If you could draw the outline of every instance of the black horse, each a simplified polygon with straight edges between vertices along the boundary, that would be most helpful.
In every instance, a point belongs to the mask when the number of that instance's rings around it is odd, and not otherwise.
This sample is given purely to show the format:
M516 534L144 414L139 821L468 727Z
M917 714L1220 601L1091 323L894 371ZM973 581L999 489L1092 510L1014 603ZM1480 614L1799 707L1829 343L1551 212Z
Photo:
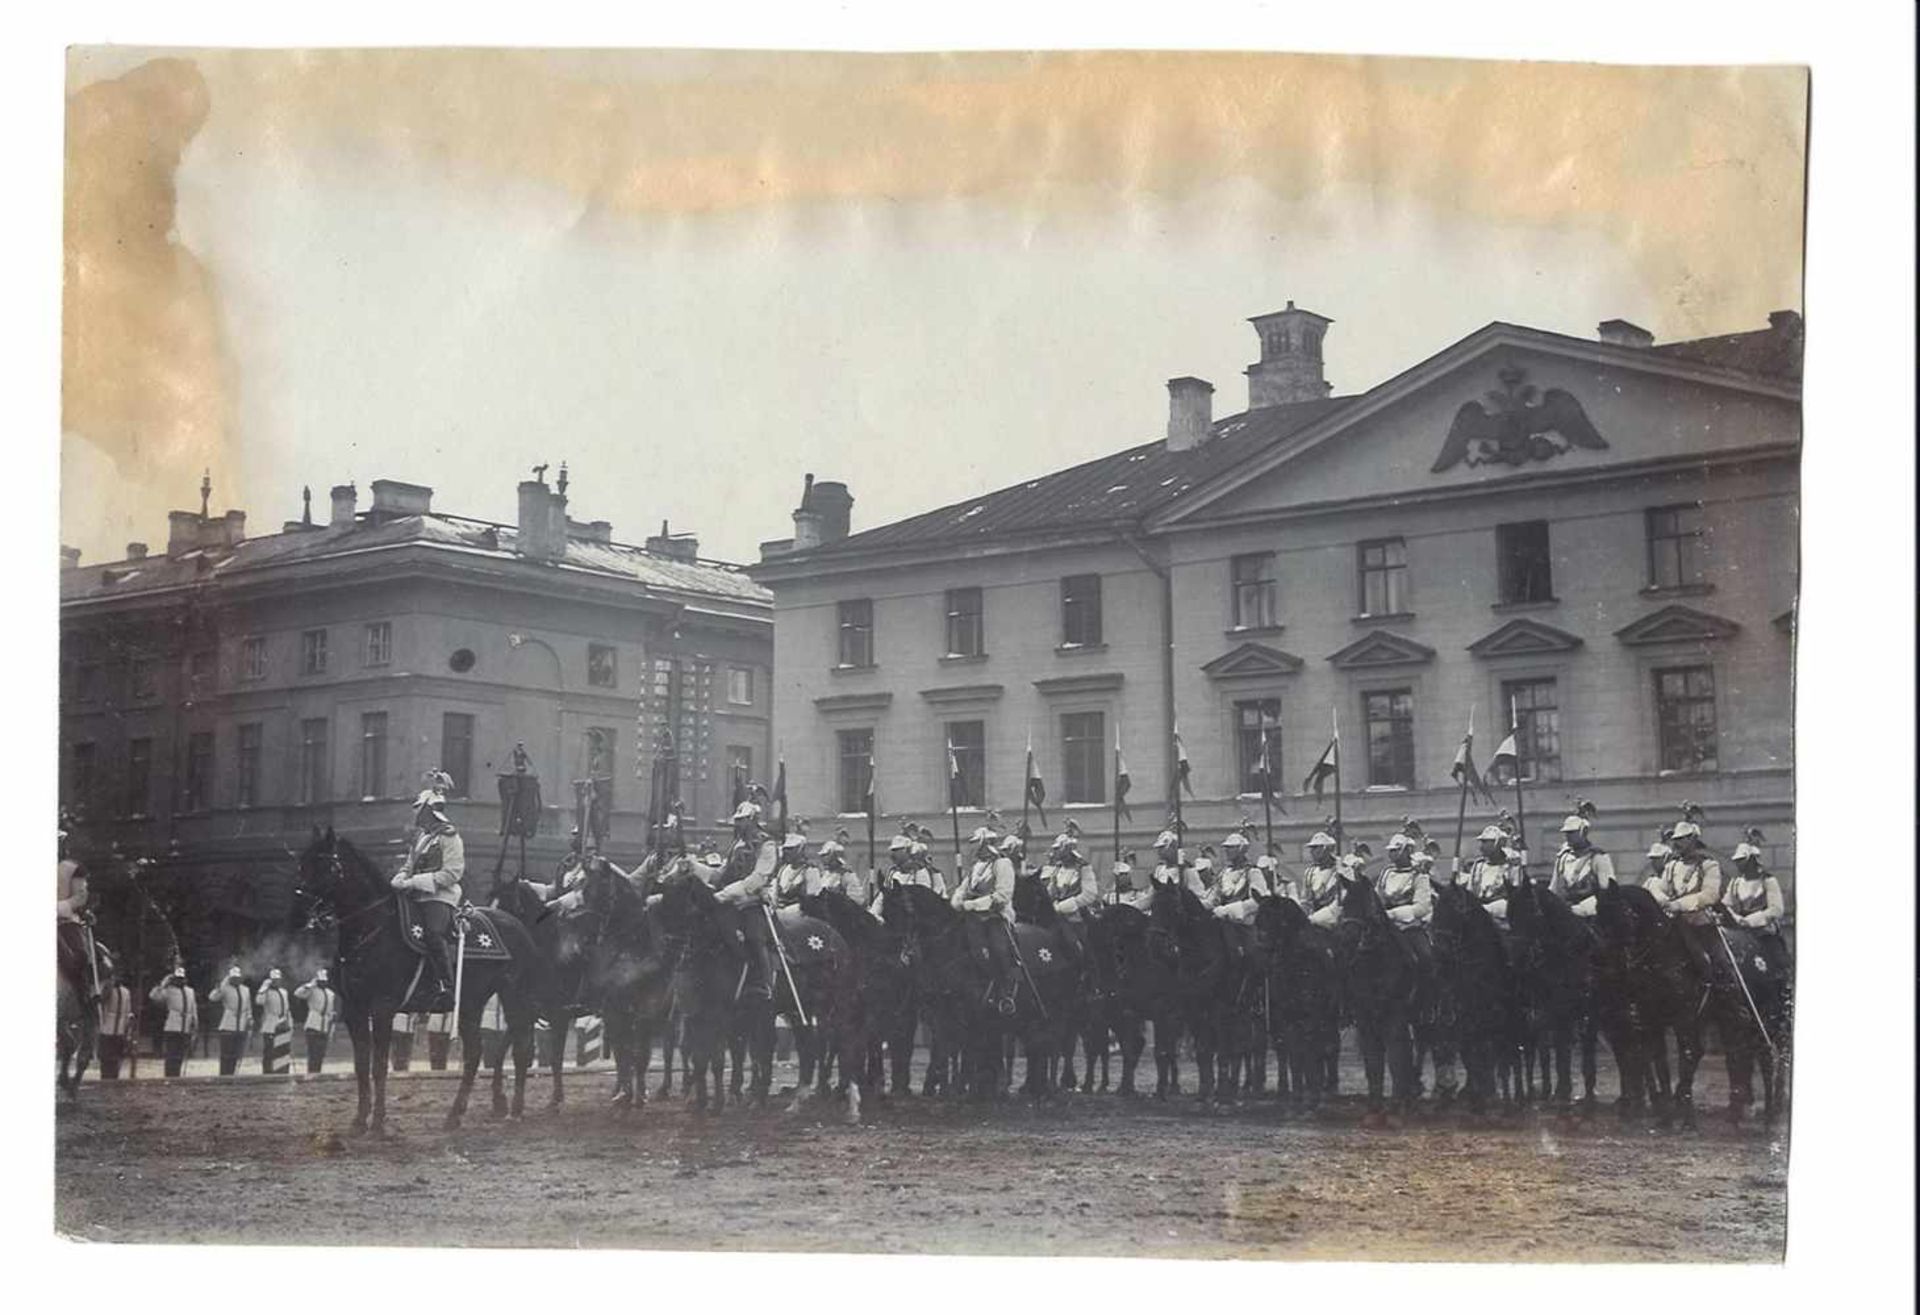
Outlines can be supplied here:
M645 1103L645 1088L655 1034L668 1035L673 1008L675 959L665 946L646 904L657 883L655 862L643 863L637 883L629 881L602 858L586 864L580 908L560 919L582 958L578 995L603 1018L606 1041L616 1069L612 1105L623 1111Z
M1543 1098L1569 1109L1572 1103L1571 1054L1577 1039L1581 1051L1584 1107L1595 1101L1597 1020L1594 1007L1595 959L1598 946L1594 930L1559 896L1539 882L1523 880L1511 886L1506 907L1512 932L1513 964L1531 1050L1540 1055L1543 1072ZM1553 1074L1544 1074L1546 1054L1553 1055Z
M1394 1102L1403 1109L1410 1107L1415 1090L1411 1028L1418 1006L1418 967L1386 912L1373 882L1364 877L1339 878L1343 890L1335 935L1345 1004L1355 1024L1368 1087L1368 1120L1374 1123L1384 1118L1386 1081L1390 1069Z
M1145 1025L1154 1005L1152 987L1157 971L1148 960L1148 915L1128 904L1105 904L1084 925L1092 989L1086 997L1081 1019L1081 1032L1088 1064L1081 1090L1092 1090L1094 1055L1101 1059L1100 1090L1107 1090L1109 1042L1119 1050L1122 1068L1117 1091L1124 1098L1135 1097L1138 1062L1145 1046Z
M868 1091L878 1096L890 1088L894 1095L911 1096L911 1066L918 1012L914 978L902 938L881 920L843 892L830 889L801 900L801 911L834 927L849 947L855 964L861 1027L867 1047L862 1079ZM831 1064L833 1056L828 1052L822 1061Z
M1507 952L1494 917L1470 891L1453 881L1433 884L1433 912L1429 931L1436 964L1437 1002L1433 1012L1436 1028L1447 1030L1451 1048L1460 1055L1465 1071L1464 1095L1469 1110L1481 1113L1495 1096L1496 1076L1502 1055L1511 1055L1518 1025L1517 998ZM1437 1045L1435 1049L1437 1085L1444 1086L1449 1075L1439 1072L1444 1056Z
M1669 1124L1676 1115L1687 1126L1694 1126L1693 1081L1702 1052L1708 988L1679 931L1649 891L1609 881L1597 895L1596 1012L1620 1073L1621 1091L1619 1110L1623 1120L1637 1116L1649 1096L1662 1123ZM1672 1031L1678 1060L1677 1073L1669 1068L1666 1035Z
M765 1105L771 1084L775 1018L783 1014L799 1029L817 1029L820 1047L836 1052L843 1074L858 1075L863 1069L864 1039L859 1030L858 986L851 951L833 927L815 919L782 920L771 998L743 989L748 971L739 918L769 916L763 904L729 907L696 874L676 871L660 883L661 900L654 912L663 945L675 966L672 989L684 1022L683 1045L691 1064L691 1094L696 1110L723 1108L726 1098L719 1081L725 1051L735 1037L742 1039L754 1065L749 1103ZM849 1120L858 1121L861 1093L857 1076L847 1088ZM825 1094L827 1067L818 1065L818 1094Z
M1729 1083L1729 1118L1736 1124L1743 1121L1753 1101L1753 1078L1757 1067L1761 1084L1764 1123L1771 1128L1776 1117L1776 1099L1786 1094L1784 1078L1791 1032L1791 970L1779 940L1733 923L1723 907L1711 911L1718 921L1711 944L1713 951L1712 999L1709 1008L1725 1054Z
M1313 925L1300 905L1287 895L1261 897L1255 917L1255 933L1267 945L1268 1038L1277 1059L1277 1090L1295 1106L1310 1110L1318 1108L1327 1091L1328 1058L1337 1053L1340 1022L1338 968L1332 931Z
M331 829L316 833L300 858L293 907L295 921L312 930L330 922L338 931L332 979L340 997L340 1012L352 1039L359 1101L351 1132L384 1132L386 1075L389 1070L392 1017L410 1006L409 992L421 976L420 957L401 934L399 896L372 862ZM515 1059L516 1085L510 1111L516 1119L523 1113L526 1076L532 1053L537 1000L529 981L539 971L536 949L524 925L504 911L488 914L510 958L472 961L463 967L457 1033L462 1040L463 1072L456 1097L445 1124L456 1128L464 1115L480 1062L479 1019L486 1000L498 993L506 1017Z
M1151 1013L1157 1073L1156 1096L1162 1100L1179 1093L1178 1046L1183 1035L1191 1039L1201 1102L1210 1103L1215 1096L1216 1057L1232 1003L1232 955L1222 925L1190 889L1175 882L1156 883L1149 908L1148 963L1158 970Z
M526 927L536 949L536 958L524 980L534 1000L538 1017L544 1020L555 1037L563 1037L575 1018L590 1011L580 1006L585 955L577 934L563 925L563 920L545 906L518 874L509 874L495 886L489 906L513 916ZM546 1058L551 1081L549 1108L557 1108L564 1103L565 1045L552 1045ZM505 1055L503 1050L492 1067L498 1091ZM536 1047L535 1063L541 1059Z

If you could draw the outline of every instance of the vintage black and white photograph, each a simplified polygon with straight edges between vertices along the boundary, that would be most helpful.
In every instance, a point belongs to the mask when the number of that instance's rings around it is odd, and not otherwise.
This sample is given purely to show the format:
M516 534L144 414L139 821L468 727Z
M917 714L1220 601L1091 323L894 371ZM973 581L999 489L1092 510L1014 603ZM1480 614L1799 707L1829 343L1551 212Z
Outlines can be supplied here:
M1802 596L1802 365L1824 328L1802 299L1811 70L1238 52L854 53L665 50L152 48L89 44L66 51L61 383L54 1231L72 1241L1403 1261L1782 1262L1795 1112L1797 948L1796 651Z

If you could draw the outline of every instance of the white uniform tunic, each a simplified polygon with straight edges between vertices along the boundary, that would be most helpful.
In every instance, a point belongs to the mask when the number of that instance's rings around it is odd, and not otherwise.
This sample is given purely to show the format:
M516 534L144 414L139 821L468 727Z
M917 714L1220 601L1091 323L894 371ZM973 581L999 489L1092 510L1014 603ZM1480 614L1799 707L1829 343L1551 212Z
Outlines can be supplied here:
M1389 918L1399 928L1424 927L1430 922L1432 910L1432 892L1429 877L1410 866L1402 868L1389 865L1375 878L1376 888Z
M1726 886L1721 900L1737 924L1762 932L1777 933L1785 914L1784 899L1777 879L1769 873L1754 878L1737 873Z
M1057 914L1072 920L1082 920L1087 910L1097 905L1099 901L1093 870L1085 864L1062 863L1048 865L1041 870L1040 875Z
M1331 927L1338 923L1343 892L1339 879L1339 867L1331 864L1325 867L1315 866L1307 868L1297 887L1296 901L1308 913L1310 922L1316 926Z
M1597 913L1597 896L1614 874L1611 858L1604 852L1593 847L1577 852L1564 845L1555 857L1550 889L1568 903L1573 912L1582 917L1594 917Z
M951 896L952 907L963 912L989 913L996 914L1009 922L1013 920L1014 867L1003 855L976 861L971 871Z
M1669 912L1684 914L1699 913L1719 901L1723 882L1717 860L1703 855L1690 859L1673 858L1658 877L1647 883L1647 888Z
M1271 891L1265 873L1251 864L1239 865L1230 863L1221 869L1216 879L1201 899L1218 917L1243 925L1252 925L1258 909L1258 899L1270 895Z

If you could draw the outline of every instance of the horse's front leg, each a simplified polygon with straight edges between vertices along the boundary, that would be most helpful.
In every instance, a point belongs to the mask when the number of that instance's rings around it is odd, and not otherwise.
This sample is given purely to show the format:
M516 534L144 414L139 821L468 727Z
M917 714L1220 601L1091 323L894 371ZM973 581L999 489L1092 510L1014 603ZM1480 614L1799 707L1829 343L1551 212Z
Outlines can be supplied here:
M373 1103L370 1126L375 1135L385 1136L385 1105L386 1085L391 1057L392 1025L392 1010L384 1010L375 1016L372 1025L371 1077L373 1089Z
M462 1059L461 1077L455 1099L445 1118L445 1126L449 1131L458 1128L465 1114L482 1058L477 1040L479 1028L479 1016L483 1001L475 998L477 991L461 1002L461 1008L455 1021L456 1033L461 1043Z
M356 1114L350 1129L351 1135L359 1136L367 1132L372 1108L372 1041L367 1021L357 1017L350 1017L347 1024L353 1053L357 1100Z

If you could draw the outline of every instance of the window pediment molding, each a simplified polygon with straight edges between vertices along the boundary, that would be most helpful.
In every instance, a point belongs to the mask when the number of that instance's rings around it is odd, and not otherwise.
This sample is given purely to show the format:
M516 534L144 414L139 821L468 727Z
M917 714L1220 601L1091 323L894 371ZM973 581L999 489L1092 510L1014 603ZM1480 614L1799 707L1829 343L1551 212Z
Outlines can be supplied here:
M1523 616L1508 622L1487 635L1467 646L1467 651L1481 658L1490 658L1568 653L1582 647L1584 642L1581 637Z
M1729 638L1738 633L1741 628L1737 622L1679 604L1671 604L1635 621L1615 632L1616 637L1624 644L1631 646L1644 646L1672 643L1700 643Z
M1043 696L1062 696L1113 691L1121 687L1124 680L1124 672L1104 672L1090 674L1038 679L1032 682L1035 689Z
M813 699L818 712L827 713L881 712L887 709L894 697L891 691L870 692L823 696Z
M1327 661L1340 670L1358 670L1424 664L1435 658L1435 650L1414 640L1383 630L1377 629L1330 655Z
M1244 642L1202 666L1201 671L1215 681L1230 681L1293 675L1299 672L1305 664L1303 659L1286 651L1251 641Z
M972 684L970 685L939 687L919 691L920 697L928 703L942 705L982 702L1000 699L1004 692L1004 686L1000 684Z

